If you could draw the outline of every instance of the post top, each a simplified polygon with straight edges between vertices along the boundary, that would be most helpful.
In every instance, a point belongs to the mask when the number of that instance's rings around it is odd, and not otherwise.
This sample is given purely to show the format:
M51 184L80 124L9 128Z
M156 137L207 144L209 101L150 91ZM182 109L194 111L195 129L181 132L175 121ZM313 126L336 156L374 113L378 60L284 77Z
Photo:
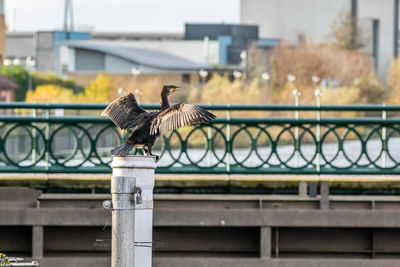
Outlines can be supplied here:
M112 169L113 168L134 168L151 169L155 169L157 165L156 164L156 157L154 156L129 155L126 156L113 156L113 160L111 164Z

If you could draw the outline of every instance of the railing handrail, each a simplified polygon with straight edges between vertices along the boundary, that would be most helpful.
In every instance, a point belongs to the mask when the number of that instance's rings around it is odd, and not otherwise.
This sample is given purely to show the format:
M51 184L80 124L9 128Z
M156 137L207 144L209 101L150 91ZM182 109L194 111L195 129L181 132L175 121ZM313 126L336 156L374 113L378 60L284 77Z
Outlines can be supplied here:
M400 105L367 104L363 105L305 105L295 106L297 105L241 105L237 104L233 105L217 104L219 105L203 104L198 105L202 107L210 110L233 111L291 111L295 110L306 111L400 111ZM100 110L104 109L108 104L72 104L50 103L37 103L15 102L4 102L0 104L0 109L9 109L13 108L28 109L46 109L44 110L53 109ZM160 104L143 104L142 107L146 109L159 109L161 108Z
M281 123L283 124L288 123L293 125L310 124L361 124L359 125L368 124L379 124L383 125L392 124L400 124L400 117L394 117L383 119L379 117L355 118L323 118L319 119L309 118L301 118L297 119L291 118L248 118L242 117L244 118L216 118L212 123L220 123L239 124L243 123L250 124L271 123L276 124ZM105 123L111 120L107 118L102 118L94 116L39 116L35 117L29 116L0 116L0 122L30 123L34 122L69 123Z

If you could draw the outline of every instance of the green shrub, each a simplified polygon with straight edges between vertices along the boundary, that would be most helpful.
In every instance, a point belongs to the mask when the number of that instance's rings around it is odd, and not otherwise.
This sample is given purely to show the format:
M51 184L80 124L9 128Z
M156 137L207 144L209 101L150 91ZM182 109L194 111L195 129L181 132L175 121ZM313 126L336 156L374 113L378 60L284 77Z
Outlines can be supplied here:
M74 81L67 79L63 79L59 77L53 73L47 73L33 72L29 74L27 70L22 66L15 66L4 66L0 67L0 74L17 83L21 87L16 90L16 101L25 101L26 96L29 86L29 75L32 75L32 89L36 88L37 86L50 84L70 89L77 93L81 92L83 90L82 87L77 86Z

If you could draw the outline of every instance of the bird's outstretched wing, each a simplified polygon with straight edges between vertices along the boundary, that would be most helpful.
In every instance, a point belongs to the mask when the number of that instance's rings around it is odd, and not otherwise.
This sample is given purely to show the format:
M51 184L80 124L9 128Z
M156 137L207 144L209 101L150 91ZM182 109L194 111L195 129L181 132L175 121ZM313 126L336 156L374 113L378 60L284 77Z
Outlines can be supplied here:
M101 113L101 117L108 116L119 128L124 129L130 128L136 125L135 120L139 114L147 112L140 107L132 93L129 94L118 98L108 105L106 109Z
M150 128L150 134L163 134L169 131L177 129L181 127L190 125L194 124L210 122L217 117L210 112L200 107L194 105L186 104L177 104L159 113L159 115L154 119Z

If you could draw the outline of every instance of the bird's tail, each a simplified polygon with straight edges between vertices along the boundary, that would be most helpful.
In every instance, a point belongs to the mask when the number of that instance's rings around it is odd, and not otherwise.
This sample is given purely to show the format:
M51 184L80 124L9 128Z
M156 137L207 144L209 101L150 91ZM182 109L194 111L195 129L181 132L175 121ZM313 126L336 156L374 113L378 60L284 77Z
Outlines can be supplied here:
M134 148L134 144L130 143L125 143L111 150L111 154L114 156L123 156L127 154Z

